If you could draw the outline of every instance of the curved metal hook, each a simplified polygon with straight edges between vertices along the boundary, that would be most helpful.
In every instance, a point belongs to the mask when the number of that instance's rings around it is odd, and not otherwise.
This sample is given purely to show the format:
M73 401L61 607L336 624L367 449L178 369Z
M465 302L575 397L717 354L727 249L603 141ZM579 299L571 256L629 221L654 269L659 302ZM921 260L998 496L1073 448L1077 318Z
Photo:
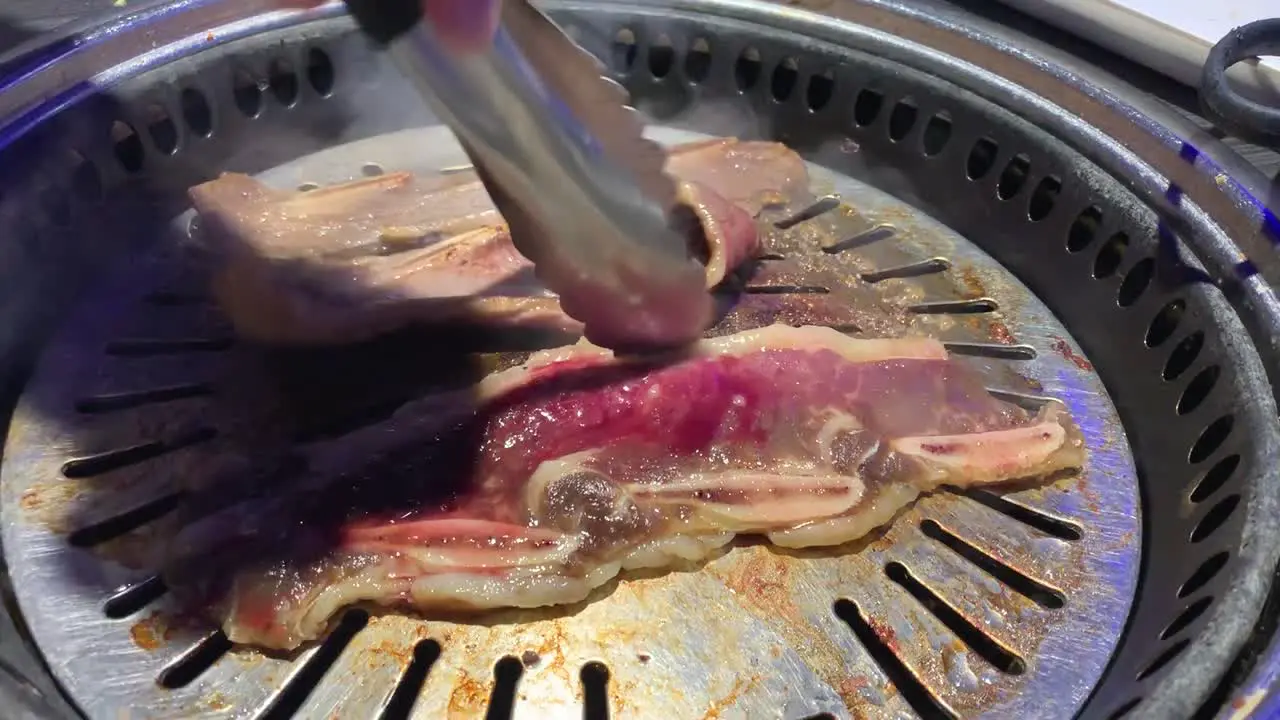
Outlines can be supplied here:
M1280 55L1280 17L1256 21L1232 30L1211 49L1203 68L1199 91L1202 110L1208 119L1237 137L1257 144L1280 148L1280 107L1271 107L1244 97L1230 87L1226 75L1228 68L1243 60L1264 55Z

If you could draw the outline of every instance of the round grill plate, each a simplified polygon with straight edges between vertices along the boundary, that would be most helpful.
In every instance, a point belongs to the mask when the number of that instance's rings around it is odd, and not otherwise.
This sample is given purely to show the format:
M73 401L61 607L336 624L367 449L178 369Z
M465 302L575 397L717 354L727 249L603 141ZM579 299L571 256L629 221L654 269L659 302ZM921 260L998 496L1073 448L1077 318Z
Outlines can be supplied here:
M415 695L414 718L477 717L512 692L518 718L575 717L600 698L598 663L606 667L610 717L891 717L942 712L959 717L1042 717L1050 697L1054 717L1075 713L1101 676L1122 631L1137 580L1140 525L1135 472L1120 422L1106 391L1068 333L1029 291L972 244L896 199L813 165L815 195L836 194L845 205L773 234L771 251L832 272L848 287L870 288L886 302L914 306L912 328L942 337L1010 398L1030 405L1054 397L1067 404L1086 436L1090 459L1082 475L1006 495L937 493L915 504L878 535L832 551L785 552L747 541L704 565L628 577L606 586L579 607L493 613L471 622L450 622L389 614L351 614L325 642L284 658L228 647L209 626L176 613L151 575L173 526L175 494L283 446L290 419L278 403L269 364L253 349L233 343L225 322L203 296L199 253L181 242L125 269L84 304L46 353L13 422L3 468L3 537L22 613L59 679L91 718L112 718L129 708L146 708L147 718L278 716L295 707L302 718L373 717ZM467 162L447 131L435 128L402 132L332 148L269 171L263 181L282 188L337 182L384 169L432 173ZM815 243L817 237L863 238L842 253L824 253ZM669 143L698 136L666 129L655 136ZM173 224L184 238L188 215Z

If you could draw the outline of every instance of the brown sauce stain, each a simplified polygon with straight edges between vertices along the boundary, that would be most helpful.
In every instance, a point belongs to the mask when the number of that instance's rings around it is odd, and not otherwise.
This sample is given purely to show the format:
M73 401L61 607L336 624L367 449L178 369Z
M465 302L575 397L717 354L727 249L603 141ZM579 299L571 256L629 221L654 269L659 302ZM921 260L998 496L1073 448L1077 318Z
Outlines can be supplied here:
M486 683L479 682L464 672L460 672L449 699L448 708L448 718L471 718L480 716L489 700L490 690Z
M134 644L141 649L150 652L166 645L173 639L175 629L169 618L159 613L154 613L139 621L130 627L130 637Z
M989 324L988 331L988 335L991 340L1002 344L1011 345L1016 343L1015 338L1007 325L999 321L993 321Z
M735 682L733 687L725 697L712 702L710 707L703 716L703 720L715 720L722 717L722 713L736 704L741 697L745 693L759 681L759 676L754 675L749 678L738 678Z
M845 674L845 660L841 652L826 634L805 619L792 600L790 577L791 560L776 554L767 547L758 546L739 550L750 555L745 559L723 573L711 570L735 595L736 601L755 617L763 621L781 635L788 645L801 651L806 661L816 674L831 686L836 688Z
M1055 338L1051 346L1053 350L1082 370L1087 371L1092 371L1093 367L1091 363L1084 358L1074 352L1074 351L1064 339L1060 338Z

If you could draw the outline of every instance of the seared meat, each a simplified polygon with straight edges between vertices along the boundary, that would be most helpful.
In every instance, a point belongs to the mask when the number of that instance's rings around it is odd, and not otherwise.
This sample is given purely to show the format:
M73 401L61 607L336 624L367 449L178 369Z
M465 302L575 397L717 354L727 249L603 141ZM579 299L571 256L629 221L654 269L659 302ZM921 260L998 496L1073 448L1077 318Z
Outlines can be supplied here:
M192 522L175 544L174 569L197 564L210 592L231 640L287 649L320 635L331 617L347 604L369 602L429 611L554 605L579 601L625 568L660 567L679 559L701 559L740 533L763 534L776 544L791 547L837 545L860 537L888 521L921 493L946 485L983 485L1078 467L1084 459L1081 435L1062 406L1054 404L1034 415L991 396L973 373L950 359L940 343L929 339L858 340L828 328L773 326L708 340L664 361L624 359L585 343L535 354L523 365L491 375L469 391L415 401L383 423L305 448L303 468L283 495L235 502Z
M555 296L539 284L529 263L513 247L505 225L476 176L471 172L424 178L399 172L306 192L274 191L246 175L228 174L189 191L199 218L200 235L218 259L213 290L241 336L276 344L329 344L361 341L412 324L477 324L499 327L531 327L576 334L581 326L563 313ZM675 147L668 157L668 170L679 179L680 198L700 224L692 254L705 264L708 288L719 283L736 267L760 251L753 217L763 206L808 190L804 162L792 151L776 143L715 140Z

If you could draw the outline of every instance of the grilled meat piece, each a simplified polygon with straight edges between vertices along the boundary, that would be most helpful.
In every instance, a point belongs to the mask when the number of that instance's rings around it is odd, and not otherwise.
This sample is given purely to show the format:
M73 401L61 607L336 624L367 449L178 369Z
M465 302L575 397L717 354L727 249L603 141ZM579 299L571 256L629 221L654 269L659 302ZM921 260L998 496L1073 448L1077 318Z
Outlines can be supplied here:
M413 324L479 324L484 326L534 328L577 335L581 325L564 314L556 297L537 281L531 264L513 248L506 226L473 172L422 178L401 171L307 192L276 191L245 175L227 174L191 189L190 195L199 217L200 238L210 247L218 264L213 283L215 294L241 336L284 346L359 342ZM670 150L666 169L679 180L679 198L691 217L691 254L705 265L708 288L717 285L734 269L760 251L754 216L764 206L807 191L808 179L802 159L778 143L713 140L682 145Z
M739 533L761 534L786 547L828 546L852 541L885 523L920 494L939 487L984 485L1079 467L1084 457L1082 437L1062 406L1053 404L1034 415L991 396L971 371L950 359L940 342L921 338L859 340L828 328L773 326L707 340L665 360L624 359L585 343L534 354L525 364L490 376L468 391L413 402L388 421L305 448L305 466L285 494L228 505L191 523L175 543L174 567L197 565L203 576L222 580L200 588L216 601L228 636L234 641L287 649L320 635L333 615L345 606L362 601L427 611L546 606L579 601L621 570L703 558Z

